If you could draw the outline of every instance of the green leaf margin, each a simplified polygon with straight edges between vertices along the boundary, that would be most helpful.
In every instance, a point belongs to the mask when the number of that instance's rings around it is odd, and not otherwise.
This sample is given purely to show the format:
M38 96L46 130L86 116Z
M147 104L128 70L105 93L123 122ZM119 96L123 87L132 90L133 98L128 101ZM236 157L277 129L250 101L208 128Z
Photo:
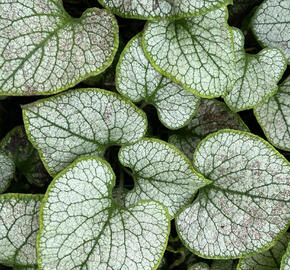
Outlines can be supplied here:
M100 158L101 157L93 156L89 156L85 157L81 157L75 160L67 167L62 171L57 174L51 182L48 187L42 201L39 214L39 229L38 234L36 239L37 259L39 270L46 270L41 267L41 260L39 255L40 245L40 236L44 226L43 221L43 210L48 198L50 191L53 187L55 183L62 175L66 174L67 171L75 166L75 164L83 160L92 159L99 161L107 166L113 177L113 180L111 184L108 188L109 195L112 199L112 201L114 201L113 194L113 188L115 187L116 181L116 177L114 172L111 166L107 161ZM170 222L168 224L167 233L167 240L165 244L164 242L164 247L159 259L152 270L156 270L161 262L161 261L166 250L170 234L171 229L171 225ZM166 216L169 222L170 221L170 217L166 207L164 205L157 201L151 200L142 200L129 207L134 207L135 205L153 201L158 204L164 209ZM117 206L124 209L129 209L126 207L124 207L120 205ZM117 204L115 200L115 202L115 207Z
M149 20L159 21L164 20L176 20L184 18L186 18L194 16L202 15L214 10L219 9L217 8L225 7L229 5L233 5L233 0L226 0L225 3L216 5L214 7L210 8L204 8L199 12L192 12L185 15L174 15L162 17L146 16L128 15L124 15L124 13L117 11L119 10L115 8L111 8L104 4L103 0L98 0L99 3L105 8L111 11L115 14L121 17L130 19ZM172 0L175 1L177 0Z
M65 92L53 96L35 101L35 102L31 103L21 106L22 110L22 114L23 118L24 126L28 140L30 141L32 145L38 152L41 160L47 172L53 177L57 176L55 174L51 172L45 160L41 151L37 146L37 143L33 141L32 137L28 129L29 124L28 123L28 119L23 109L28 106L41 103L47 101L49 101L61 95L65 95L67 93ZM143 133L143 137L141 139L146 135L148 127L148 122L146 113L142 110L140 109L134 104L129 100L123 97L116 93L111 91L98 88L81 88L77 89L69 90L71 91L91 91L92 89L97 90L106 94L110 94L125 101L127 104L131 105L134 110L141 115L145 121L145 128ZM132 143L130 143L126 143L122 145L128 145ZM108 144L107 147L112 145Z
M287 230L290 225L290 220L288 220L288 224L281 231L274 240L267 245L263 248L258 249L253 252L242 254L238 256L215 256L211 257L209 256L205 256L201 254L195 250L189 247L183 239L180 232L177 222L177 219L175 219L175 225L178 236L183 245L190 251L194 254L202 258L209 259L236 259L243 258L254 255L254 254L263 252L274 246L282 235L287 232ZM216 135L221 133L230 132L238 134L247 135L252 138L257 139L264 143L267 147L273 151L277 157L282 158L288 165L290 168L290 162L281 154L269 143L258 136L253 134L249 132L230 129L223 129L213 133L212 133L206 137L200 142L195 150L193 157L194 160L200 146L208 139L215 136ZM179 210L176 216L176 217L185 209L191 206L191 204L184 206L180 211ZM196 166L193 163L193 167L197 170Z

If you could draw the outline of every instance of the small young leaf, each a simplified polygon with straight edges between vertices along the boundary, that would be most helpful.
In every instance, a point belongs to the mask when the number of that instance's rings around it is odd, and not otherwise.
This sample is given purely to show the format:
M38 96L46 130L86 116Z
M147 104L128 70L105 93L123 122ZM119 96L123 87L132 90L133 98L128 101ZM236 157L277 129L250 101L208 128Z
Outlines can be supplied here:
M76 269L116 269L121 270L130 269L140 269L147 270L156 269L165 250L170 228L169 216L164 206L154 201L142 201L129 208L120 207L112 197L112 189L115 183L114 173L108 163L98 158L86 157L76 161L57 176L50 185L44 199L40 214L40 230L37 241L39 267L44 270L55 269L67 270Z
M145 28L143 39L143 47L145 54L156 69L164 75L179 83L186 89L191 92L202 97L216 97L224 94L231 89L235 78L235 61L231 30L226 21L228 16L226 7L195 17L174 21L149 22Z
M214 260L211 265L211 270L236 270L236 262L235 264L234 260Z
M282 258L281 265L281 266L280 270L286 270L290 269L290 241L288 244L288 247L285 253Z
M280 48L285 54L289 64L290 64L290 20L289 22L290 14L290 5L289 0L265 0L260 6L257 10L255 14L252 19L252 29L254 34L262 46L271 46Z
M223 98L232 111L239 111L253 108L275 93L278 88L277 84L281 78L287 66L287 63L285 57L281 51L275 48L268 48L264 49L255 55L245 53L244 46L244 37L241 31L234 27L233 32L236 56L236 67L237 77L233 89Z
M232 0L202 0L200 1L184 0L135 0L131 1L121 0L98 0L102 5L111 10L118 15L123 17L149 20L172 19L176 19L206 13L210 11L226 5L232 3Z
M24 106L23 112L25 125L28 136L32 143L40 152L44 163L48 171L51 175L55 175L66 167L74 160L80 156L84 156L95 155L102 156L109 145L120 145L134 142L143 137L146 132L147 126L147 119L145 113L128 101L116 94L111 92L99 89L77 89L29 104Z
M198 262L200 263L196 263L193 265L188 267L187 270L210 270L210 267L208 266L209 265L203 262Z
M271 97L263 103L255 108L254 111L255 115L265 134L269 141L275 146L286 151L290 151L290 75L279 87L278 93Z
M192 117L197 108L198 104L199 98L171 81L171 80L157 72L144 55L141 43L141 35L139 34L128 43L121 56L117 67L116 78L116 87L120 94L127 97L134 102L137 102L143 100L154 105L157 109L160 120L165 126L171 129L178 129L185 125Z
M7 154L0 152L0 194L6 191L6 190L9 186L11 181L13 178L15 169L15 165L13 161Z
M225 104L214 99L201 99L201 101L197 111L194 117L185 128L182 129L175 134L169 137L169 143L174 145L180 150L191 160L193 156L194 151L200 141L209 134L225 128L235 129L245 131L250 131L247 127L239 116L239 115L231 111Z
M67 14L62 6L62 1L46 0L33 0L29 1L21 0L2 0L0 6L0 95L37 95L50 94L62 91L76 84L87 77L101 73L111 64L118 45L118 27L114 16L106 10L100 10L95 8L89 9L80 18L74 19Z
M37 264L36 259L36 237L39 226L38 217L41 201L43 197L42 195L23 194L5 194L0 196L0 263L10 266L32 267Z
M290 235L286 233L286 234L279 238L276 244L270 249L262 253L257 253L252 256L241 259L240 258L239 264L237 268L239 270L266 270L264 269L271 270L279 270L280 268L280 264L282 257L286 250L288 245L288 243L290 240Z
M28 182L34 184L38 186L42 186L48 182L49 176L46 171L42 163L38 153L36 149L32 146L27 137L23 126L17 126L10 131L0 143L0 149L8 155L14 163L18 171L25 176Z
M124 205L129 206L141 200L148 199L157 200L166 206L170 215L173 218L179 209L190 201L198 189L210 183L211 182L205 179L194 170L189 160L173 146L160 140L146 138L132 145L125 146L120 149L119 155L119 159L122 164L132 169L135 182L135 186L133 190L127 193Z
M290 188L289 183L290 163L269 144L258 137L250 133L232 130L221 130L205 138L199 145L194 154L194 167L207 178L213 181L213 183L200 189L198 197L193 203L178 214L176 222L178 232L185 245L195 253L207 258L232 258L241 257L265 250L271 246L287 228L288 221L290 216L289 211L290 204L289 200Z

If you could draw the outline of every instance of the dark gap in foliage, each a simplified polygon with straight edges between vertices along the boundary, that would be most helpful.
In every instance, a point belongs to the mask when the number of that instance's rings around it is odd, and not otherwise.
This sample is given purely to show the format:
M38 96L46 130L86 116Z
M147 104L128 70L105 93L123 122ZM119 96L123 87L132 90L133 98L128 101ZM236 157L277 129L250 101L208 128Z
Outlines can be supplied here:
M106 161L110 164L116 176L116 182L115 187L118 187L120 182L120 176L122 172L124 176L124 188L129 190L133 189L134 185L134 181L132 177L132 172L130 168L122 169L124 168L119 161L118 157L118 153L120 149L120 146L110 146L106 151L104 156Z
M230 5L228 9L229 11L229 17L228 21L231 26L239 27L240 28L244 19L256 6L260 5L263 1L264 0L234 0L233 3L234 1L233 5Z
M89 0L63 0L63 4L64 8L69 15L75 18L77 18L81 17L81 16L86 9L94 7L101 8L99 9L103 8L97 1Z
M157 138L166 141L168 141L168 138L172 131L165 127L160 121L158 117L157 111L155 107L153 105L149 104L143 108L143 109L147 116L148 122L148 128L147 132L146 137Z
M12 270L13 268L5 266L0 264L0 270Z

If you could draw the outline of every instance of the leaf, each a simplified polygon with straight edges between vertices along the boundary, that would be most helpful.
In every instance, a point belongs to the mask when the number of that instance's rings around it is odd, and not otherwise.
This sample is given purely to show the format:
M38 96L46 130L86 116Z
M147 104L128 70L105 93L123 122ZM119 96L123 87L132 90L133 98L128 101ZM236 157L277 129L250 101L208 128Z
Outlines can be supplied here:
M125 96L134 102L138 102L142 100L152 104L156 107L160 121L167 127L171 129L177 129L187 124L187 122L191 119L197 108L199 100L199 98L184 89L159 73L157 72L144 55L141 43L141 35L137 34L128 44L124 50L117 65L116 78L116 88L121 95Z
M177 83L189 91L199 96L207 98L218 97L230 90L234 81L235 75L235 68L233 47L231 30L226 21L228 16L226 8L222 8L203 15L197 16L191 18L174 21L156 21L147 23L143 37L143 48L146 56L157 70Z
M236 270L236 264L234 260L214 260L211 265L211 270Z
M35 0L31 1L17 0L2 0L0 6L0 95L45 95L59 92L75 85L87 77L101 73L111 64L118 46L118 27L114 16L108 11L94 8L86 10L81 18L72 18L65 11L62 5L62 1L46 0Z
M283 255L287 248L289 240L290 240L290 234L285 233L285 235L278 239L277 243L270 249L262 253L257 253L252 256L241 259L240 258L239 264L237 268L239 270L265 270L263 269L272 270L278 270L280 269L280 265L281 259Z
M23 266L25 267L19 266L15 266L17 267L13 267L13 270L38 270L38 267L36 266Z
M237 78L232 90L223 98L232 111L239 111L253 108L264 101L271 96L276 93L278 88L277 84L281 78L287 66L286 60L282 52L275 48L268 48L264 49L255 55L251 54L246 54L244 48L244 37L242 33L239 29L235 28L233 30L236 54L237 72Z
M42 186L46 184L49 180L49 176L46 171L42 163L37 151L31 144L28 140L23 126L17 126L10 131L0 143L0 149L8 155L14 163L18 171L25 176L29 183L34 184L38 186Z
M183 0L135 0L131 1L121 0L98 0L102 5L116 14L123 17L149 20L172 19L179 19L179 18L202 14L226 5L232 3L232 0L203 0L199 1Z
M0 152L0 194L5 192L6 190L9 186L12 179L13 179L15 167L14 162L4 153Z
M289 32L290 24L289 20L290 16L290 7L289 0L265 0L259 7L254 15L252 19L251 27L254 34L260 43L263 47L270 46L277 47L282 50L285 54L289 65L290 63L290 36Z
M36 236L39 228L38 215L42 198L42 195L23 194L14 194L5 194L0 196L0 263L9 266L33 267L36 263Z
M76 161L57 176L50 185L44 199L40 214L40 230L37 242L39 258L38 262L40 269L59 269L66 270L83 268L88 269L156 269L164 253L170 228L169 216L164 206L154 201L142 201L129 208L120 207L112 197L112 189L115 183L115 176L108 163L98 158L86 157Z
M281 268L279 269L284 270L286 270L290 268L290 241L288 244L288 247L285 253L282 258L281 264Z
M188 270L210 270L209 266L207 266L209 265L203 262L198 262L200 263L195 263L195 264L189 267L188 266Z
M147 138L141 140L134 144L121 147L119 154L119 160L123 165L132 169L135 182L134 190L128 192L125 201L125 205L129 206L141 200L151 199L156 200L163 204L167 209L172 219L179 209L190 201L199 188L205 186L210 182L197 173L193 168L189 160L173 146L160 140Z
M208 135L221 129L227 128L236 129L244 131L250 131L247 127L239 116L239 115L231 111L225 104L214 99L201 99L201 101L197 111L194 117L185 128L182 129L173 135L169 137L169 143L174 145L176 147L181 151L191 160L195 149L201 140Z
M109 145L121 145L134 142L143 137L146 132L147 126L147 119L144 112L140 110L130 102L111 92L99 89L87 89L78 89L32 103L23 107L23 114L26 131L33 145L40 151L42 159L48 171L51 175L55 175L69 165L72 161L81 156L86 156L93 155L102 156Z
M289 199L290 191L289 180L290 166L287 160L269 144L260 138L250 133L232 130L221 130L206 137L199 145L195 152L193 161L195 168L213 183L199 190L199 194L196 200L177 215L176 223L178 234L186 246L195 253L205 258L234 258L247 256L257 252L261 252L271 247L287 228L289 217Z
M267 138L273 145L277 147L285 150L290 152L290 75L282 84L281 84L277 93L273 96L268 99L263 103L254 109L254 113Z

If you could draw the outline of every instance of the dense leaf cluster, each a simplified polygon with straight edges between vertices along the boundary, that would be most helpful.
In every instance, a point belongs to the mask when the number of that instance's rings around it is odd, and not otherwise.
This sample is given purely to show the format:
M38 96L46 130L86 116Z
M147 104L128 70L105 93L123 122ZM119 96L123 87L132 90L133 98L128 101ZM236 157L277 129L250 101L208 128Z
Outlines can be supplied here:
M290 269L290 238L288 230L290 217L290 77L289 73L290 53L290 4L289 0L125 0L1 0L0 8L0 268L58 270L85 269L139 270L172 269L231 270Z

